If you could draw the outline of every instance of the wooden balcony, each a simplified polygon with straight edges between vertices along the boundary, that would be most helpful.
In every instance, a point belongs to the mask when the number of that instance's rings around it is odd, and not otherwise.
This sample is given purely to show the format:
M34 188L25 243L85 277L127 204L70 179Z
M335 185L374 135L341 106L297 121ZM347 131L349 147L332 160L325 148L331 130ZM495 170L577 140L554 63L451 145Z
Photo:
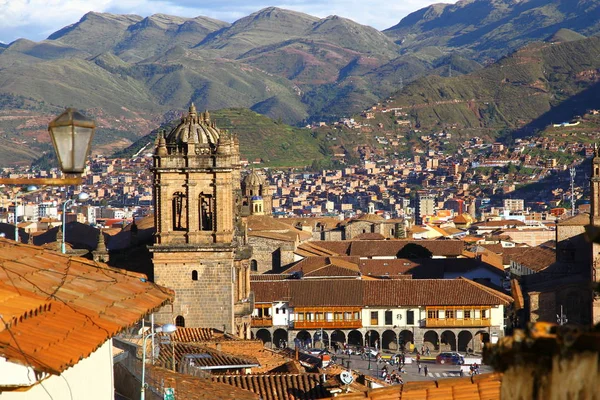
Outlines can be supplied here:
M272 317L252 317L251 324L252 327L269 327L273 326L273 324Z
M318 321L293 321L293 329L321 329L319 328L328 329L353 329L362 327L362 320L340 320L328 321L320 320Z
M486 318L487 319L477 319L473 318L471 319L428 319L424 320L425 324L425 327L429 328L448 327L487 327L491 326L491 320Z

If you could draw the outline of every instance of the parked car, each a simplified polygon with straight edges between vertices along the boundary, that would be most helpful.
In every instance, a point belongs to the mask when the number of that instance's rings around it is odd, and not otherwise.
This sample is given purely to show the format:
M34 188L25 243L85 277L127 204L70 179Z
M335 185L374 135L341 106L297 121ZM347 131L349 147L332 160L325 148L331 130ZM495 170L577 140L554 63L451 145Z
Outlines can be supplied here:
M444 352L439 354L436 358L436 363L441 364L445 364L460 365L464 364L464 357L460 354L456 352Z

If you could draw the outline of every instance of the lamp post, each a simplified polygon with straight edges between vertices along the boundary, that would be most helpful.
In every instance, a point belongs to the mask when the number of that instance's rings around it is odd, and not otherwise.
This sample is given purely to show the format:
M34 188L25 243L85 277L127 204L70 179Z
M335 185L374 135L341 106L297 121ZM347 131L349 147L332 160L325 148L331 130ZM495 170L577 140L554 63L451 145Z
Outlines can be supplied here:
M85 167L85 162L88 156L95 130L95 122L74 109L68 108L61 114L48 124L48 130L59 162L59 166L62 172L69 175L60 179L54 178L0 178L0 184L17 185L31 185L29 184L52 186L57 186L80 185L82 180L80 175L83 171Z
M172 324L166 324L158 328L153 332L143 337L142 343L143 349L142 369L141 386L140 399L145 400L145 390L146 386L145 379L145 373L146 351L146 339L153 337L158 333L166 333L170 334L176 331L177 327ZM154 349L151 350L154 351Z
M66 254L66 211L67 205L71 204L76 200L84 201L88 199L89 195L84 192L80 192L77 196L67 200L63 203L62 212L63 210L62 219L62 237L61 250L62 254Z
M14 205L14 214L13 212L14 218L14 238L16 242L20 242L19 238L18 229L18 197L19 189L14 188L16 189L13 189L14 199L13 197ZM26 192L31 192L37 190L36 186L31 185L26 188Z

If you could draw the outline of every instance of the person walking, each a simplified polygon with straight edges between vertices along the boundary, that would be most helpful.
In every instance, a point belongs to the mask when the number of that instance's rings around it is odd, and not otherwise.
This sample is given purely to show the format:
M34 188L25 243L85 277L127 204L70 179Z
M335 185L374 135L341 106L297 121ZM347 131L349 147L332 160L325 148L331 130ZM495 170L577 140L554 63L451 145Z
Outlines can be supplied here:
M419 376L421 372L421 365L420 361L417 361L418 372Z
M424 374L427 378L428 374L428 368L426 364L424 367Z

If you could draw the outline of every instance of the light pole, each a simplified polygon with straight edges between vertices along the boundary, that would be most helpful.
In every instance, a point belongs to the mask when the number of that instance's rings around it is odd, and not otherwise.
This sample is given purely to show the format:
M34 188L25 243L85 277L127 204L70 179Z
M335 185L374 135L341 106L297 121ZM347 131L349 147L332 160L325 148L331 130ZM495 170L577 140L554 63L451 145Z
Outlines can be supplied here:
M559 325L565 325L568 321L568 320L565 313L564 315L563 308L563 307L561 304L560 309L560 314L557 314L557 321Z
M14 221L13 221L15 226L14 229L14 238L16 242L20 242L19 238L18 229L18 197L19 191L18 187L13 189L14 199L13 197L14 205ZM37 190L36 186L31 185L26 188L26 192L31 192Z
M140 399L145 400L145 390L146 386L145 381L145 373L146 351L146 339L153 337L158 333L165 333L170 334L176 331L177 327L173 324L166 324L158 328L153 332L143 337L142 343L143 349L142 369L141 386ZM151 350L154 351L154 349Z
M84 201L89 198L89 194L84 192L80 192L77 196L67 200L63 203L62 212L63 210L62 219L62 237L61 250L62 254L66 254L66 209L68 205L76 200Z

